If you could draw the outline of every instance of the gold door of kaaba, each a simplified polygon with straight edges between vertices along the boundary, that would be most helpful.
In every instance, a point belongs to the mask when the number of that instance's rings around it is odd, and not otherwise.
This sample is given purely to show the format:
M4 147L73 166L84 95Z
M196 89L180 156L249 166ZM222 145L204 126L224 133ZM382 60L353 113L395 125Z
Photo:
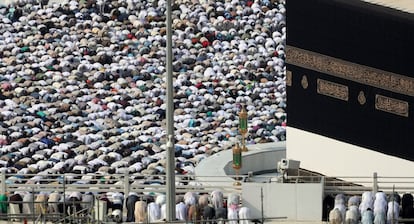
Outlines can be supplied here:
M287 0L287 46L286 50L287 72L286 76L288 104L287 109L289 126L308 131L390 155L414 161L414 18L412 14L356 0Z

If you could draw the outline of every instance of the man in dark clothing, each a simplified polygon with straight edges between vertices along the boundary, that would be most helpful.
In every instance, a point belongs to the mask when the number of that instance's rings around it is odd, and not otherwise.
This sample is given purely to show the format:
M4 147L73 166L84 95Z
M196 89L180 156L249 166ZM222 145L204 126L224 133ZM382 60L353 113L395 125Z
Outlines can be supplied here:
M215 216L215 210L211 205L207 205L203 208L202 215L202 219L204 224L210 224L215 223L211 220L214 220Z
M223 207L219 208L216 208L215 211L215 216L218 221L218 223L224 223L224 221L219 222L221 221L219 220L226 220L227 218L227 208Z
M134 192L131 192L128 196L126 200L127 216L126 222L135 222L135 217L134 212L135 208L135 204L139 199L138 195Z
M45 9L49 2L49 0L40 0L40 2L41 8Z

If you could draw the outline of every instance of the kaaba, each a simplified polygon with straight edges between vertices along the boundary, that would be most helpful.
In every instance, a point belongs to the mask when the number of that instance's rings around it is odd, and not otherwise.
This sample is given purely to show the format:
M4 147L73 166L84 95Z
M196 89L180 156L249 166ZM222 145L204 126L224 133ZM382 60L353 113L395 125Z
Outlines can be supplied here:
M288 0L286 17L287 31L286 61L287 65L286 77L288 126L325 136L381 153L414 162L414 17L411 13L358 0Z

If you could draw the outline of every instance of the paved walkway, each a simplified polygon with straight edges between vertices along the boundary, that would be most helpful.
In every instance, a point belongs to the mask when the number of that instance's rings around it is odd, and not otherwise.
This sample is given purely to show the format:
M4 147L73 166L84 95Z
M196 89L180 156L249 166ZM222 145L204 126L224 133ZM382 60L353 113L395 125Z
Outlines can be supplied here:
M240 170L240 174L247 174L248 172L259 173L263 173L263 171L268 171L266 175L272 175L276 169L277 163L281 159L286 157L286 142L274 142L270 143L247 145L248 151L242 153L242 167ZM219 182L221 186L233 186L234 179L228 175L235 175L235 171L232 167L232 150L226 150L215 154L201 161L195 168L195 172L197 179L203 182L203 184L208 184L213 185Z
M413 0L362 0L366 2L367 2L392 8L406 12L413 13L414 13L414 4Z

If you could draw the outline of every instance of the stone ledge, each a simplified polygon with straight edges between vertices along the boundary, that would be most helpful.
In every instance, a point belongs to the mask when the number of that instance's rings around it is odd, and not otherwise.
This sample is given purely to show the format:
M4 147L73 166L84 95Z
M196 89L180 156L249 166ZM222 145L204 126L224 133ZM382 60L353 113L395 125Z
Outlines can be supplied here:
M251 145L247 145L249 152L242 152L243 163L239 174L246 174L251 171L254 173L262 171L272 170L276 170L277 162L286 157L286 142L274 142L272 143L268 143ZM235 173L232 167L232 150L226 150L215 154L205 159L196 166L195 171L198 180L202 181L204 185L208 185L212 186L219 181L221 186L233 186L234 179L227 176L236 174Z

